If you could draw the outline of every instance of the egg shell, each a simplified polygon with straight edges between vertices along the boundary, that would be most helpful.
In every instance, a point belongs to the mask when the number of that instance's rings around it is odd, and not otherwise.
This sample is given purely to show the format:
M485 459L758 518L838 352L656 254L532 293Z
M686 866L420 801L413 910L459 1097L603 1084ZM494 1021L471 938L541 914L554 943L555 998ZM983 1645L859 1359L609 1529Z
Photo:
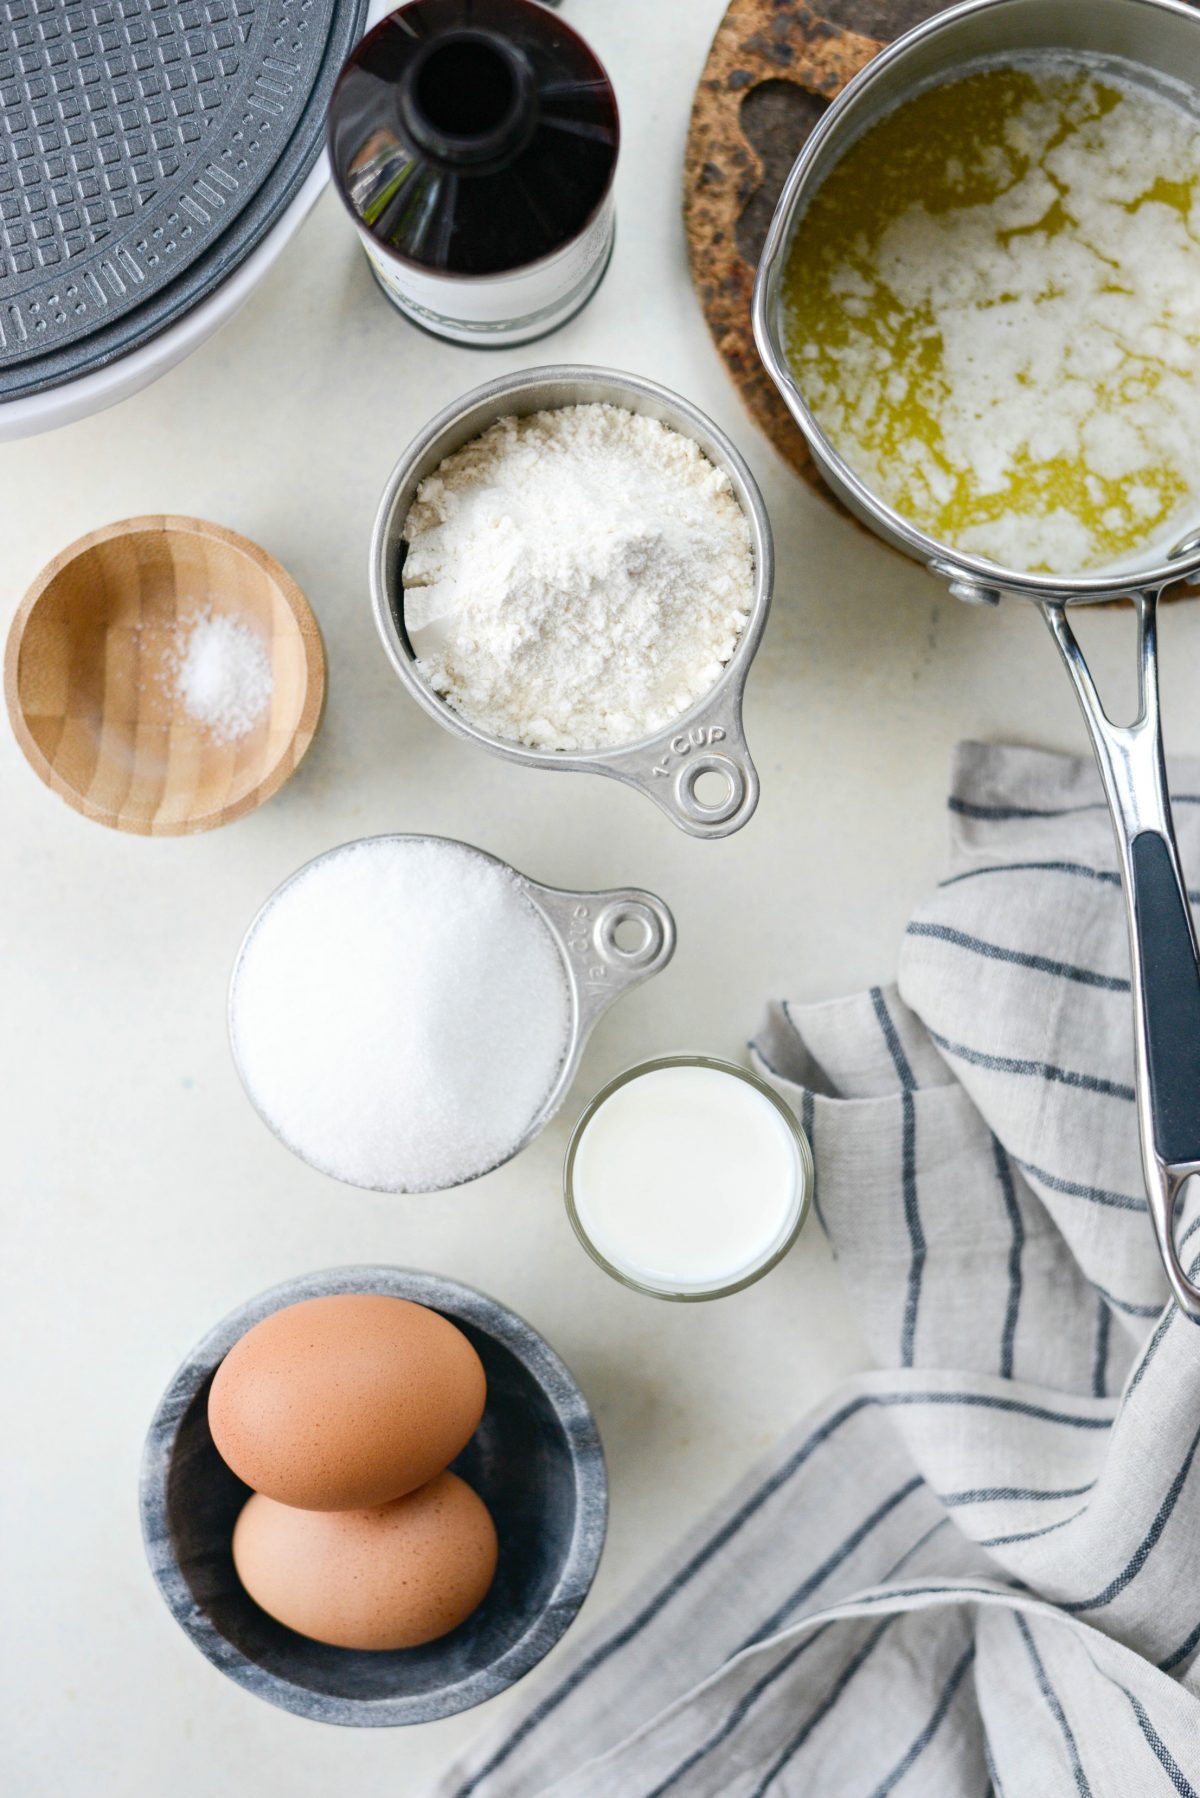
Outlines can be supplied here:
M208 1416L214 1443L226 1463L248 1486L284 1504L322 1512L382 1505L430 1481L461 1451L479 1424L486 1398L486 1375L473 1346L456 1326L432 1309L392 1296L362 1294L321 1296L278 1310L260 1321L237 1342L217 1370L209 1395Z
M314 1640L338 1647L378 1651L416 1647L441 1637L458 1626L479 1606L492 1584L498 1554L495 1528L484 1502L457 1476L446 1471L418 1490L381 1507L333 1513L302 1511L254 1493L241 1511L233 1534L233 1558L238 1575L253 1600L277 1621Z

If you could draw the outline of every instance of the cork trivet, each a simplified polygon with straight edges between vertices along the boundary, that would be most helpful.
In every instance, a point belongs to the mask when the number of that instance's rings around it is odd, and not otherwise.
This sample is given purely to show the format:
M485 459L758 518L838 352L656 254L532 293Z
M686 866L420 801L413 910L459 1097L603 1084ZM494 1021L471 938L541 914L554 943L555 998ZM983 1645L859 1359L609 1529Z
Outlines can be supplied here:
M791 0L732 0L715 36L693 103L685 163L684 212L692 275L712 335L749 410L775 446L821 496L834 504L809 455L803 436L758 357L751 324L751 299L756 267L778 196L799 150L833 98L883 46L944 7L926 0L823 0L820 9Z

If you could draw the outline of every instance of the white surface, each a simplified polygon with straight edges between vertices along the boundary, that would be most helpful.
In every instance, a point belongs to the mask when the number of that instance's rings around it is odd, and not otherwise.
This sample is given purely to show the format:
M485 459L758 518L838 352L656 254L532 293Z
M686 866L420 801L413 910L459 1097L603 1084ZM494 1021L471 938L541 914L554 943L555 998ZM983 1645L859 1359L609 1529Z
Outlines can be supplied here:
M749 423L709 340L687 276L678 194L688 107L722 0L579 0L569 10L611 68L625 114L616 258L592 306L546 345L489 356L436 344L407 327L380 293L331 193L235 322L164 379L111 412L0 452L0 540L7 612L48 557L84 529L157 509L199 513L244 532L280 558L311 598L327 638L331 693L323 729L299 775L261 811L212 835L157 841L115 835L77 816L38 782L2 732L4 1061L0 1074L5 1213L3 1573L4 1594L2 1784L25 1798L409 1797L485 1721L483 1712L404 1732L338 1732L269 1709L208 1667L168 1617L146 1573L134 1496L143 1430L182 1353L227 1309L272 1282L326 1265L375 1259L436 1269L492 1290L544 1332L572 1367L596 1408L613 1478L610 1543L583 1622L594 1622L787 1424L866 1357L815 1225L781 1267L745 1294L709 1305L672 1306L626 1292L591 1263L574 1240L560 1202L560 1164L573 1119L598 1085L638 1058L684 1049L738 1058L768 994L818 997L891 976L904 921L943 863L945 773L954 739L969 734L1080 749L1083 733L1048 635L1032 611L973 612L811 498ZM748 691L747 733L764 781L760 811L741 835L715 845L687 839L641 797L608 781L513 768L438 729L398 688L369 617L366 553L378 493L404 443L434 411L491 374L570 358L624 366L678 388L731 431L762 481L780 560L774 612ZM593 1037L571 1100L538 1144L480 1184L440 1198L379 1198L340 1186L299 1164L261 1125L238 1086L224 1036L225 981L242 932L269 890L308 857L348 837L395 829L460 835L553 884L649 885L676 909L680 947L669 970L622 1003ZM1175 748L1200 749L1194 681L1200 618L1188 607L1164 618L1165 706ZM1104 684L1130 691L1133 661L1129 618L1083 620Z

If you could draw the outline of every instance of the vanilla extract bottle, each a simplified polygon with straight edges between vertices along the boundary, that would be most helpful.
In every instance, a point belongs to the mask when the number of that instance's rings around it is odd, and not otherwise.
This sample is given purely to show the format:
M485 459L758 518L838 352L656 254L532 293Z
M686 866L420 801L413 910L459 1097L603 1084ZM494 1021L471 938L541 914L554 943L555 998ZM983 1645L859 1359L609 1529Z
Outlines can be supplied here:
M330 104L329 143L335 183L353 218L377 279L392 302L412 320L440 337L485 347L524 343L547 334L571 318L595 292L607 267L614 237L613 184L619 141L618 105L605 69L581 37L537 0L410 0L368 34L345 64Z

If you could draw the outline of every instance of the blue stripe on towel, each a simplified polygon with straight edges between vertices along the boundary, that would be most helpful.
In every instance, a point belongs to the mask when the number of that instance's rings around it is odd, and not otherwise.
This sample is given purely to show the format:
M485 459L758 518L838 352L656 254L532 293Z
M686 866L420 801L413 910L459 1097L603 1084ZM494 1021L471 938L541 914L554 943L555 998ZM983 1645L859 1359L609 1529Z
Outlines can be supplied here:
M1111 1429L1113 1420L1112 1416L1095 1417L1061 1412L1026 1401L991 1394L940 1392L903 1392L874 1395L867 1401L887 1407L915 1404L960 1404L966 1406L999 1409L1040 1420L1086 1429Z
M803 1092L802 1102L801 1125L813 1155L814 1172L813 1177L813 1207L822 1230L828 1240L829 1232L821 1207L816 1169L816 1155L814 1137L815 1102L813 1092L807 1088Z
M804 1639L746 1692L719 1727L695 1750L650 1791L643 1798L661 1798L683 1777L702 1761L733 1733L757 1702L760 1696L800 1659L802 1655L827 1633L833 1624L824 1624Z
M923 1476L917 1474L883 1500L789 1596L734 1652L740 1652L777 1633L787 1619L854 1551L867 1537L913 1493L926 1487Z
M1093 868L1087 865L1071 861L1051 860L1031 860L1004 864L991 864L965 870L938 882L939 890L977 878L997 874L1032 872L1052 872L1078 878L1085 878L1103 884L1120 888L1120 875L1114 871Z
M868 1659L882 1637L896 1620L890 1617L874 1628L863 1645L846 1664L826 1699L808 1719L768 1770L765 1776L750 1794L750 1798L763 1798L770 1786L804 1744L815 1728L834 1708L857 1672Z
M831 1240L827 1224L821 1206L816 1169L816 1153L814 1136L815 1110L814 1094L811 1089L803 1087L801 1099L801 1125L808 1140L814 1161L813 1193L812 1198L814 1212L827 1239ZM757 1041L753 1040L748 1045L772 1079L794 1086L798 1083L772 1066ZM791 1020L786 1000L782 1009L790 1024Z
M947 808L951 813L975 820L1000 822L1059 818L1086 812L1107 809L1105 801L1083 802L1063 807L1041 808L988 804L965 800L953 794L947 801Z
M907 926L907 936L942 941L985 958L1046 974L1052 977L1108 991L1127 994L1131 991L1129 979L1100 973L1090 969L1024 951L1009 949L945 925L915 920Z
M1191 1655L1200 1643L1200 1622L1198 1622L1181 1645L1166 1658L1158 1662L1158 1666L1161 1671L1170 1672L1190 1658Z
M1041 1489L1014 1487L998 1487L970 1489L939 1495L941 1503L948 1508L1000 1500L1054 1500L1082 1496L1094 1489L1096 1481L1092 1480L1081 1486L1071 1488Z
M1187 1481L1200 1440L1200 1427L1193 1437L1186 1455L1163 1500L1147 1533L1121 1572L1099 1593L1087 1600L1058 1600L1059 1606L1066 1613L1074 1614L1106 1606L1127 1587L1142 1569L1166 1527Z
M1153 1360L1172 1323L1183 1315L1173 1303L1167 1306L1141 1358L1129 1381L1126 1396L1130 1395L1139 1383ZM1190 1239L1200 1228L1200 1216L1182 1234L1176 1247L1180 1252ZM1192 1259L1188 1272L1189 1278L1195 1280L1200 1271L1200 1255Z
M910 1092L916 1090L916 1081L894 1022L888 1010L880 988L874 987L870 992L872 1004L896 1072L905 1091Z
M824 1637L834 1625L832 1621L818 1627L772 1666L742 1697L719 1726L703 1743L672 1770L645 1798L661 1798L682 1778L732 1735L759 1700L800 1658L806 1651ZM904 1552L883 1577L885 1581L893 1577L949 1520L941 1517L931 1526Z
M953 1584L929 1580L911 1586L869 1591L851 1601L857 1606L873 1606L908 1598L945 1598L959 1601L964 1597L978 1597L991 1601L1005 1594L996 1588L1003 1588L1013 1592L1031 1593L1031 1588L1013 1574L996 1575L994 1585L986 1586L961 1581Z
M1134 1087L1075 1070L1064 1069L1050 1063L1005 1056L994 1055L954 1041L930 1030L929 1036L943 1052L966 1063L993 1071L1040 1078L1047 1083L1064 1085L1132 1103L1135 1098Z
M1011 821L1058 818L1096 810L1103 811L1108 809L1105 801L1083 802L1068 806L1053 808L1040 808L993 805L963 800L953 794L947 801L948 809L955 814L982 821ZM1182 793L1171 795L1171 804L1176 805L1200 804L1200 795Z
M1085 1639L1084 1648L1092 1665L1107 1683L1115 1687L1128 1700L1143 1737L1181 1798L1200 1798L1184 1774L1154 1727L1144 1707L1133 1692L1099 1663Z
M939 890L967 881L995 874L1034 872L1051 872L1077 878L1082 878L1117 888L1121 885L1120 874L1111 870L1094 868L1085 864L1058 860L1031 860L1004 864L991 864L969 869L945 878L938 883ZM1193 904L1200 904L1200 889L1188 889L1188 899Z
M1067 1517L1035 1529L1003 1535L991 1538L979 1539L979 1547L992 1548L1031 1540L1057 1531L1075 1521L1087 1511L1087 1504Z
M1023 1639L1032 1663L1038 1688L1047 1703L1064 1739L1077 1791L1081 1798L1091 1798L1091 1788L1082 1765L1075 1737L1059 1699L1049 1679L1025 1617L1019 1613L1014 1613L1014 1620Z
M919 1208L916 1177L916 1121L913 1094L917 1084L880 988L871 988L872 1004L902 1088L902 1187L905 1218L910 1242L910 1262L901 1335L901 1366L913 1366L916 1325L926 1253L926 1246Z
M905 1755L889 1775L875 1789L870 1798L885 1798L902 1780L932 1741L945 1718L964 1679L975 1657L975 1646L971 1643L954 1668L927 1724Z
M1111 1323L1111 1312L1103 1296L1097 1296L1098 1309L1092 1371L1092 1390L1095 1397L1107 1396L1107 1368Z
M997 1137L992 1134L993 1157L1007 1215L1011 1226L1013 1239L1009 1257L1009 1292L1001 1338L1000 1373L1005 1378L1012 1378L1015 1335L1022 1287L1021 1265L1024 1242L1024 1226L1007 1155Z
M883 1576L884 1581L892 1579L908 1561L912 1559L938 1531L949 1525L950 1521L947 1517L941 1517L930 1526L899 1558Z
M987 1798L992 1798L992 1793L998 1798L1004 1798L1003 1790L991 1748L990 1742L985 1733L983 1742L985 1762L992 1789Z
M1069 1180L1049 1172L1031 1163L1018 1160L1017 1164L1029 1178L1037 1181L1053 1191L1069 1196L1076 1196L1098 1204L1117 1209L1142 1212L1147 1209L1145 1198L1112 1191Z
M1158 1318L1163 1310L1164 1300L1151 1304L1137 1304L1120 1298L1096 1281L1091 1279L1090 1283L1106 1304L1128 1315L1144 1319Z
M1130 1396L1145 1374L1164 1338L1175 1314L1175 1308L1173 1304L1163 1315L1153 1333L1141 1359L1130 1378L1127 1388L1126 1397Z
M1143 1706L1133 1692L1123 1686L1121 1688L1129 1702L1142 1734L1148 1745L1181 1798L1197 1798L1197 1793L1154 1728Z

